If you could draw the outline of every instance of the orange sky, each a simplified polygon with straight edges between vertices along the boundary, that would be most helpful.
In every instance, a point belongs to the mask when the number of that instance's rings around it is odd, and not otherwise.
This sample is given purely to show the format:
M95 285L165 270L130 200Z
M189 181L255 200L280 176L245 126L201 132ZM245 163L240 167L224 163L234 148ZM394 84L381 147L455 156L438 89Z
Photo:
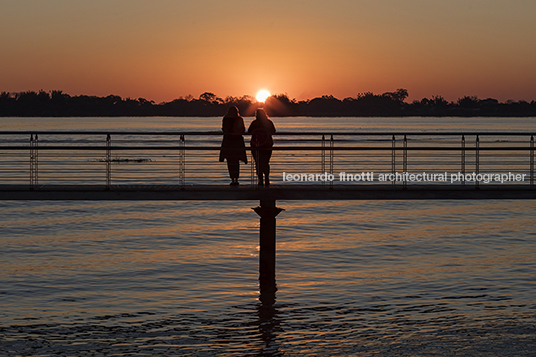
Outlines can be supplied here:
M252 95L264 87L273 93L285 93L298 100L329 94L342 98L368 91L380 93L406 87L412 100L439 94L451 101L468 94L505 100L536 100L536 0L374 0L273 0L269 1L251 0L143 0L0 0L0 91L61 90L72 95L85 94L103 96L111 94L135 98L142 97L160 102L191 94L195 97L208 90L221 97Z

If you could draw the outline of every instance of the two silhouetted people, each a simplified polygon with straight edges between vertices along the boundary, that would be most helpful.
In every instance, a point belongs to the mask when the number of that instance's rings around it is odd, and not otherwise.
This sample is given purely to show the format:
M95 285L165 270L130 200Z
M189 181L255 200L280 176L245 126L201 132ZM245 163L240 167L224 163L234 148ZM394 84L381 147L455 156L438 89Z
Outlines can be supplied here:
M223 119L222 128L224 135L221 147L219 160L222 162L226 159L230 177L232 181L230 185L238 185L239 171L239 160L247 164L247 159L243 135L245 131L243 118L239 115L238 108L231 106ZM250 125L247 132L251 135L251 151L255 161L259 186L269 186L270 182L269 178L270 170L269 161L272 155L273 141L272 135L276 132L274 124L268 117L264 109L261 108L256 111L255 118Z

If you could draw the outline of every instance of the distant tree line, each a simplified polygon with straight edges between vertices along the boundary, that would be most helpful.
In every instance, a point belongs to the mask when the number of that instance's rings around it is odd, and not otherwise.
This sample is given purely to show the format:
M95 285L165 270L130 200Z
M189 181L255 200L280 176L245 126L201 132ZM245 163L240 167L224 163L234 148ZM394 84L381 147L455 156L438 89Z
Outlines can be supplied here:
M377 94L371 92L361 93L354 97L340 99L327 95L309 100L298 101L290 98L285 94L277 94L268 98L265 104L259 103L251 96L221 98L207 91L196 98L190 95L167 102L158 103L142 98L134 99L111 95L104 97L82 95L72 96L61 91L39 92L29 91L17 93L1 92L0 97L0 116L20 117L55 117L160 116L196 117L221 116L226 113L228 106L237 106L243 116L252 116L257 107L265 107L270 116L347 116L351 117L370 116L502 116L536 116L536 101L507 101L503 103L491 98L481 100L475 96L465 96L449 103L441 96L435 96L407 103L408 91L404 89L397 89L396 91Z

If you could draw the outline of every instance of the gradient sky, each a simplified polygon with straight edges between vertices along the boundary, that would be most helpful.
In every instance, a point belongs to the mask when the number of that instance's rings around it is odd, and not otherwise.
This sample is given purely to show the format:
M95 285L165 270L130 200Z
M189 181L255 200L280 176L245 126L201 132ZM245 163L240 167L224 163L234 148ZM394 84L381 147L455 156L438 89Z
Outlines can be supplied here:
M283 93L300 100L330 94L342 99L368 90L378 94L400 88L409 89L410 100L440 95L451 101L467 94L504 100L536 100L536 0L355 0L193 0L0 0L0 91L61 90L72 95L84 94L103 96L111 94L134 98L143 97L160 103L191 94L196 97L207 90L221 97L252 95L264 87L272 93Z

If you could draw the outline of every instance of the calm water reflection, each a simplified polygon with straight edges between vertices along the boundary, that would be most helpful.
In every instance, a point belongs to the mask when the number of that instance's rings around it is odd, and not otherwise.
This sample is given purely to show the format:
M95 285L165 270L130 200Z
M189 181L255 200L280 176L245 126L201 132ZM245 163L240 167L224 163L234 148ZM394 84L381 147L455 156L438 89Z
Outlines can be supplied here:
M530 356L535 349L536 235L533 228L536 209L532 201L336 201L332 202L291 201L277 204L287 210L278 216L277 292L261 294L258 282L258 217L251 209L259 202L0 202L0 349L4 355L122 356L169 355L220 356L349 356L446 356L505 355ZM158 118L156 127L165 130L177 123L175 119ZM287 127L303 128L314 119L298 118ZM81 125L52 118L47 127ZM144 130L147 124L135 120L123 123ZM378 127L397 127L388 119L377 121ZM87 129L109 125L107 121L95 121ZM409 119L408 125L423 126L422 119ZM525 127L528 121L521 119L513 128ZM362 118L360 125L372 125L372 119ZM203 124L211 126L220 119L211 119ZM447 129L433 122L432 130ZM479 121L468 126L483 126Z

